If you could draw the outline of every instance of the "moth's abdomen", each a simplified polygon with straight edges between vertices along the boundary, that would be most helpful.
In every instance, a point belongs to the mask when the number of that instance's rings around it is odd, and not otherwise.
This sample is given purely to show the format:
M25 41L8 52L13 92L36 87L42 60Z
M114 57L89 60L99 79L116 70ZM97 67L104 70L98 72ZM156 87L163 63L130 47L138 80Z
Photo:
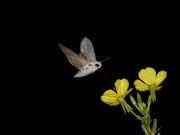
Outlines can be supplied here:
M89 63L80 70L74 77L83 77L93 73L103 65L99 62L92 62L94 63Z
M80 71L76 74L73 76L76 78L83 77L88 75L92 73L94 73L88 70L82 70Z

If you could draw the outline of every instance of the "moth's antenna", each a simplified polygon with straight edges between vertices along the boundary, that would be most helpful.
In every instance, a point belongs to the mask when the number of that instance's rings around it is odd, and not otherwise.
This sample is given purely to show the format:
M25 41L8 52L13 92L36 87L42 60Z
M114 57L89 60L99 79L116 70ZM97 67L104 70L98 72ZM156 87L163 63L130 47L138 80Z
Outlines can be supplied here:
M115 89L113 85L109 79L106 73L105 72L103 67L101 68L107 81L111 86L115 91ZM109 56L109 58L110 58L110 57Z
M104 60L100 61L103 62L110 59L110 57L105 58Z

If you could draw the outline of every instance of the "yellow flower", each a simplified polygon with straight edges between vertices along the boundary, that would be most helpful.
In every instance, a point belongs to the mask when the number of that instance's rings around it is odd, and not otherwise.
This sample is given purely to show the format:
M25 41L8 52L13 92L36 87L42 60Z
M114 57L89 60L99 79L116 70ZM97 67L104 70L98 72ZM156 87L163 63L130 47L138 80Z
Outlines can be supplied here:
M121 104L125 113L126 113L126 109L128 112L132 110L132 109L126 102L124 98L125 98L127 94L129 94L132 90L134 88L132 88L128 90L129 84L128 80L126 79L119 79L115 82L115 86L116 90L115 91L110 89L110 90L105 91L101 97L101 101L108 105L113 106L115 106Z
M140 91L145 91L150 90L151 98L152 96L152 101L156 101L156 97L155 90L160 90L162 86L159 86L165 79L167 76L167 72L165 71L161 71L156 74L156 72L154 68L148 67L145 69L141 69L138 75L141 80L135 80L134 84L136 89Z

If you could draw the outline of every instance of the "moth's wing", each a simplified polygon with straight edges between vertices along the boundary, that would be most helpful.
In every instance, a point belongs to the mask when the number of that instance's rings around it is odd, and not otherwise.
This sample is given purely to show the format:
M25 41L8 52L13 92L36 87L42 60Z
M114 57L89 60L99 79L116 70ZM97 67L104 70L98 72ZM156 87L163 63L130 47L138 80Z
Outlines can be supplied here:
M81 54L82 52L83 54L89 63L90 62L95 62L96 60L96 58L93 46L91 42L88 38L84 37L81 42L80 47Z
M80 57L86 60L87 60L86 56L81 52L79 55Z
M59 45L59 46L62 51L66 56L67 57L69 62L78 69L81 70L79 69L83 69L81 68L88 64L87 61L74 52L68 48L60 44Z
M78 69L81 70L84 66L88 64L86 60L80 58L74 57L69 56L68 59L70 63Z

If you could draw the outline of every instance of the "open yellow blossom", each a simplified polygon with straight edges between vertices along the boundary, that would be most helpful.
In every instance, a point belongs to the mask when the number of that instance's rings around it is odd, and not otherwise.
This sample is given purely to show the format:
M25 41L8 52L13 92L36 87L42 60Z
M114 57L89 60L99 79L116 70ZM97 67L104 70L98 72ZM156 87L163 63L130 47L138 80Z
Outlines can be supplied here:
M125 113L127 109L128 112L132 110L132 109L126 102L124 98L125 98L127 94L129 94L132 90L134 88L132 88L128 90L129 84L128 80L126 79L118 79L115 83L115 89L116 87L115 91L110 89L110 90L105 91L101 97L101 101L108 105L113 106L115 106L121 104L123 108L123 109Z
M150 93L152 97L152 101L156 101L156 96L155 92L156 90L160 90L162 86L159 86L165 79L167 76L167 72L165 71L161 71L156 74L156 72L154 68L148 67L145 69L141 69L138 75L141 80L135 80L134 84L136 89L140 91L145 91L150 90Z

